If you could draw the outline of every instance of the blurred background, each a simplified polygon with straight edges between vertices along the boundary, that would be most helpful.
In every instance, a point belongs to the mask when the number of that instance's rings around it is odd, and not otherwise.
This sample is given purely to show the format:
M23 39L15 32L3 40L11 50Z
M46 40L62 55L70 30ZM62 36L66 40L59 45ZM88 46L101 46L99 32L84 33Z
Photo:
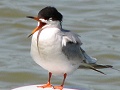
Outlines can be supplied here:
M98 64L110 64L114 66L116 68L120 70L120 1L118 0L30 0L0 0L0 90L10 90L10 89L26 85L43 84L47 82L48 74L48 72L43 69L35 63L32 59L30 55L30 50L31 38L27 38L27 37L36 26L37 22L33 20L26 18L26 16L37 16L37 13L43 8L47 6L53 6L57 8L63 15L64 16L63 23L63 28L68 29L80 35L81 37L80 38L83 43L82 48L84 48L87 53L92 56L98 59ZM106 69L100 70L106 73L108 75L103 75L97 72L90 70L84 70L80 69L82 70L77 70L76 72L69 76L68 77L65 83L65 86L78 86L86 88L90 90L120 90L120 72L117 71L112 69ZM52 83L55 84L61 84L62 80L63 77L52 76Z

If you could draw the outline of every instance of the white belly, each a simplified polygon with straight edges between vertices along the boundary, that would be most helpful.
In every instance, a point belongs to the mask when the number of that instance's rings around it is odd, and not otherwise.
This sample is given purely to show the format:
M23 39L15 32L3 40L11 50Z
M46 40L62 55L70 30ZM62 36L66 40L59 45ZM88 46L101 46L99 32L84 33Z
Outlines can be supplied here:
M31 50L31 55L35 62L41 66L43 68L56 75L63 75L65 73L69 74L76 70L80 64L81 63L75 62L77 64L72 65L74 64L69 60L68 59L63 53L61 49L62 45L61 47L61 38L56 36L49 37L48 35L48 38L42 39L41 37L45 37L47 36L43 36L41 35L45 35L41 33L39 43L39 45L37 48L37 40L36 42L37 36L37 32L33 35L32 39Z

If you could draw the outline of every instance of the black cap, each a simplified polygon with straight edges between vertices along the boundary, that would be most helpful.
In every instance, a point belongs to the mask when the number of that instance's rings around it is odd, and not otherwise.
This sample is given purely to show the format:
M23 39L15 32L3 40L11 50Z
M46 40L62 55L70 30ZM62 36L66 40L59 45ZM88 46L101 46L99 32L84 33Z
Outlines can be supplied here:
M61 21L62 21L63 16L62 15L60 12L59 13L55 7L48 6L48 7L43 8L38 14L38 18L42 18L46 20L49 20L50 18L54 21L58 20Z

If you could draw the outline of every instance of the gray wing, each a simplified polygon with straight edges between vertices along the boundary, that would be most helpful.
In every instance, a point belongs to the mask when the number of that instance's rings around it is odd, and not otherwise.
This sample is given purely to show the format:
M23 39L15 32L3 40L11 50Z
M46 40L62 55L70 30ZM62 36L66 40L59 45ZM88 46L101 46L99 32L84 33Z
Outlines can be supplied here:
M69 42L73 42L72 43L76 44L79 43L77 44L82 45L82 43L80 39L79 38L80 36L79 35L72 32L68 30L62 30L60 33L60 34L62 37L62 46L67 46L65 45Z
M96 59L91 57L87 55L85 51L81 48L82 43L79 37L80 37L80 36L74 33L67 30L62 30L60 34L62 35L62 50L65 55L69 58L74 59L74 58L78 58L84 63L96 63Z
M73 59L77 58L77 60L79 59L81 63L81 64L78 68L78 69L80 68L84 68L91 69L100 73L105 74L105 73L101 71L96 69L96 68L100 69L101 68L110 68L114 69L113 66L109 65L100 65L96 64L96 60L97 62L96 58L91 57L88 55L87 54L81 47L82 43L80 39L79 40L79 35L78 35L67 30L62 30L60 34L62 35L62 49L63 53L67 56L68 59Z
M84 63L91 64L96 64L97 60L97 59L90 56L81 48L79 49L81 50L83 55L84 55Z
M79 58L81 62L83 61L84 57L80 49L80 47L82 44L81 40L79 38L80 36L67 30L62 30L60 34L61 34L62 38L62 52L66 55L68 59L74 59L74 61L76 57L77 61Z

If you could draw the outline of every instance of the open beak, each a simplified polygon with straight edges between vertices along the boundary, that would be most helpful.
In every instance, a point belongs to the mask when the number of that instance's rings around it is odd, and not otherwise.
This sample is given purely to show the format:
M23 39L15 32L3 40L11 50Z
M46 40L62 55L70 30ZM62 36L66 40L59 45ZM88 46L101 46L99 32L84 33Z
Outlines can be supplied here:
M40 23L31 33L28 37L30 37L32 35L41 28L41 27ZM30 18L35 20L39 22L40 22L39 18L38 17L28 16L26 17L29 18Z

